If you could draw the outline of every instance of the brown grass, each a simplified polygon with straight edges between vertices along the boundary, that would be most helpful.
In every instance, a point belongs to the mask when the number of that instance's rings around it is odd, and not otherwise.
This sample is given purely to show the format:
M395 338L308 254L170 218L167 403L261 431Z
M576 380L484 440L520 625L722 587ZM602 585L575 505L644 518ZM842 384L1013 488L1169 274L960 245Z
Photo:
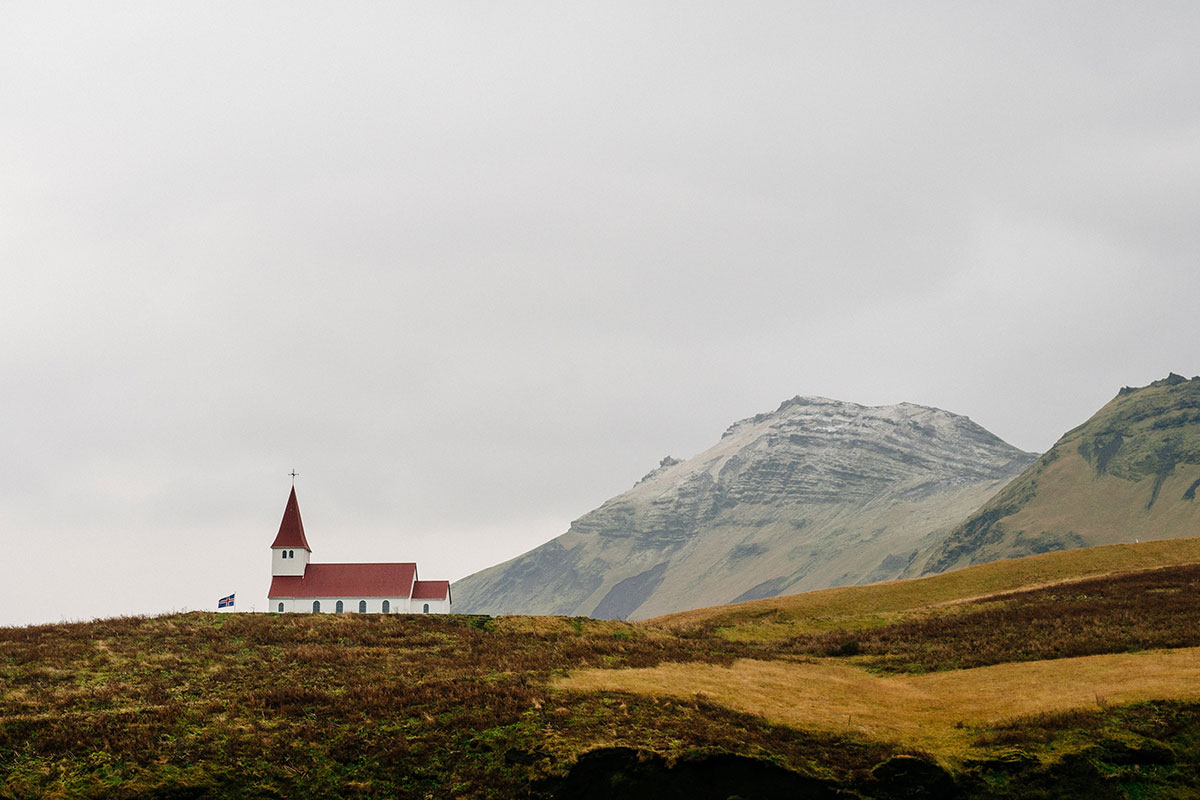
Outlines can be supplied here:
M758 649L818 655L860 656L874 669L890 671L926 671L984 666L992 664L1162 648L1200 646L1200 564L1138 571L1057 584L1048 588L1007 593L984 599L931 608L896 622L872 628L803 635Z
M645 621L645 626L681 633L712 629L735 641L770 642L810 633L870 628L934 606L1083 578L1158 567L1200 563L1200 538L1113 545L1047 554L980 565L921 579L832 589L671 614Z
M514 797L537 778L566 768L581 751L610 743L651 745L667 756L705 747L773 757L798 769L819 762L823 769L862 770L890 752L886 745L848 743L780 728L763 719L692 699L667 704L636 696L619 703L592 696L549 697L548 680L567 669L639 667L696 659L732 664L729 642L673 637L625 623L575 618L502 618L420 615L292 615L195 613L161 618L124 618L79 624L0 629L0 798L146 796L241 796L425 798L431 796Z

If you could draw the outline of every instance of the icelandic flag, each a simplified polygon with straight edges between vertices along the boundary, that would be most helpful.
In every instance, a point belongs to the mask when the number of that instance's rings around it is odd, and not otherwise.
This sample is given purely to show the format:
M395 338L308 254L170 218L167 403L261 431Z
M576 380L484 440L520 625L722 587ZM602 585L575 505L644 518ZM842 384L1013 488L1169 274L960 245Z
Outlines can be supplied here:
M219 599L218 604L218 608L232 608L235 604L235 593Z

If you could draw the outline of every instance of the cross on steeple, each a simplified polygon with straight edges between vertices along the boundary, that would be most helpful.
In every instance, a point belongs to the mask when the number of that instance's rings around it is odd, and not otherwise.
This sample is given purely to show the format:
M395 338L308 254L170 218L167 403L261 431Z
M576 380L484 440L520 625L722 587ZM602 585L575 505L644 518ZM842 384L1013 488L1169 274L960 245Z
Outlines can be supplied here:
M289 473L293 480L293 486L294 488L295 478L298 474L294 469Z

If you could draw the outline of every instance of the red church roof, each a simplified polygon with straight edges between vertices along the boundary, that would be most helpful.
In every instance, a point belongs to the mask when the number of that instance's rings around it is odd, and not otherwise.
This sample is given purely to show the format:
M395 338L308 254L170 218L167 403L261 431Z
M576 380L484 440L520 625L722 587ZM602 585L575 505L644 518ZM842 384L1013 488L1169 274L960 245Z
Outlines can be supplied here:
M443 600L449 598L450 594L450 582L446 580L421 581L419 580L414 583L412 594L412 599L432 599Z
M408 598L416 585L427 584L445 584L448 593L448 581L416 582L416 563L366 564L320 564L308 563L303 576L274 576L268 594L269 598L307 598L362 597Z
M306 539L295 490L293 485L277 535L271 546L273 548L279 547L300 548L311 551Z

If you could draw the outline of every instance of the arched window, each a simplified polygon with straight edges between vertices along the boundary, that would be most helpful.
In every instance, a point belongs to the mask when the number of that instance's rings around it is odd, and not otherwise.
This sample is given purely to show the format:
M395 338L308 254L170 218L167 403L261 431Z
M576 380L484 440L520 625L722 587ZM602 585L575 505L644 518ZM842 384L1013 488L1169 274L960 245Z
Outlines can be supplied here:
M312 609L314 613L320 613L321 609L319 600L314 600Z
M335 613L343 613L344 609L344 605L342 600L338 600L335 609Z
M280 602L278 605L278 612L282 613L284 610L284 603Z
M288 558L294 558L294 552L293 550L289 550L288 553Z
M360 613L366 613L367 608L367 604L365 600L360 600L358 609Z
M424 613L428 614L430 611L430 607L428 603L425 603L423 607L423 613Z
M390 604L388 600L384 600L382 603L382 613L390 613Z

